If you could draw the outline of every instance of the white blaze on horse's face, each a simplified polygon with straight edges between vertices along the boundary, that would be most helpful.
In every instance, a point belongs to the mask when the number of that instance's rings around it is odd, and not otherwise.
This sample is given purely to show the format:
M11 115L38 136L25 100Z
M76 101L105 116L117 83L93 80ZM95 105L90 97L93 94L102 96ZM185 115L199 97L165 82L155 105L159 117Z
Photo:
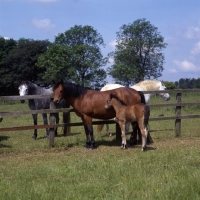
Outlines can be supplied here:
M25 83L24 85L19 86L18 90L19 88L19 95L22 96L28 95L28 87Z
M170 97L169 93L159 93L160 96L166 101L167 101L171 98ZM163 91L167 88L163 85L161 85L159 88L160 91Z

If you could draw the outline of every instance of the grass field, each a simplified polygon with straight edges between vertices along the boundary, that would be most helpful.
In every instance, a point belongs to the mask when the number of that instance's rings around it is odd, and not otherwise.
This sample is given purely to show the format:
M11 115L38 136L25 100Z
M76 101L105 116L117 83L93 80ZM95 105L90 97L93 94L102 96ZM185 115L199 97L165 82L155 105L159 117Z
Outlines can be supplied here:
M147 151L141 153L141 144L124 150L120 150L120 141L116 141L115 136L115 125L110 125L113 135L112 137L105 136L105 129L100 133L96 133L96 126L94 126L94 133L97 145L97 148L91 151L83 148L85 141L85 136L83 127L72 127L70 136L62 137L62 129L59 127L59 136L55 138L55 148L48 148L48 142L45 138L45 130L38 130L38 140L31 140L33 130L12 132L0 132L0 199L5 200L13 200L42 199L40 200L97 199L115 200L122 199L181 199L200 199L200 136L199 127L200 119L188 119L182 121L181 138L175 138L174 121L154 121L150 122L150 130L154 143L148 146ZM22 115L18 116L5 117L0 127L4 127L26 125L32 125L32 119L30 115ZM165 116L174 116L175 109L171 107L164 108L151 108L151 117L157 117L161 114ZM1 111L28 110L27 104L15 103L0 104ZM200 94L184 94L182 102L196 102L200 100ZM192 107L184 107L181 114L199 114L200 109L197 105ZM159 97L153 97L149 104L158 103L166 103ZM78 117L72 114L72 122L81 121ZM169 103L176 102L175 97L173 94ZM38 123L42 124L42 119L40 115ZM131 135L127 135L128 140Z

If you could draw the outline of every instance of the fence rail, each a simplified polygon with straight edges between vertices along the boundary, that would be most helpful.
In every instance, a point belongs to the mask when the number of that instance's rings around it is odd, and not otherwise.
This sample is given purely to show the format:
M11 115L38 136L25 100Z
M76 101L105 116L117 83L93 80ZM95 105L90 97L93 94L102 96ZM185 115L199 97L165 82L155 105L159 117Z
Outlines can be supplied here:
M70 108L55 109L54 106L51 106L51 109L33 110L22 111L0 112L1 117L2 116L8 116L21 115L28 114L45 113L50 114L50 124L46 125L36 125L28 126L10 127L0 128L0 132L11 131L25 130L50 128L49 146L53 146L54 144L54 131L56 127L63 127L64 125L71 126L81 126L84 124L81 122L75 122L64 124L55 124L54 113L65 112L74 112L74 109ZM148 106L153 107L167 107L172 106L176 108L176 111L175 116L167 117L150 117L149 121L171 120L175 120L175 136L180 136L181 134L181 120L183 119L200 118L200 115L181 115L181 108L184 106L195 106L200 105L200 102L190 102L182 103L182 94L185 93L194 93L192 92L200 93L200 89L181 89L177 90L165 90L165 92L172 94L176 94L176 103L151 104ZM16 96L2 96L0 97L0 101L7 101L26 100L30 99L47 98L52 98L53 95L29 95L27 96L22 96L24 97ZM117 123L113 120L106 120L102 121L93 121L93 125L106 124L115 124ZM116 137L120 139L121 135L120 130L118 126L116 126ZM155 91L142 92L145 94L149 94L154 93L155 95ZM159 93L163 93L163 91L156 91L157 95Z

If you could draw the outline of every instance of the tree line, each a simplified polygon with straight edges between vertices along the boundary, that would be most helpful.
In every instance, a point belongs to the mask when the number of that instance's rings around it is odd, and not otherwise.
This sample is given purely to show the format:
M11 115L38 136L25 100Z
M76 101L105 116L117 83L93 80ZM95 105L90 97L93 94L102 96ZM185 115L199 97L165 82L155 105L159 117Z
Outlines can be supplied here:
M95 89L99 89L105 85L107 75L111 76L115 82L127 86L134 84L145 79L157 79L162 75L164 60L163 50L167 45L155 26L145 19L139 19L127 25L122 25L116 35L116 43L115 50L104 57L101 49L105 47L103 37L92 26L86 26L76 25L63 33L58 34L53 42L46 40L37 40L21 38L19 40L7 39L0 37L0 87L1 95L11 95L18 94L18 86L21 81L28 80L43 86L50 86L53 80L62 80L72 82ZM166 82L169 88L187 86L188 84L183 84L184 80L180 80L178 84L170 82ZM197 87L198 83L192 85Z

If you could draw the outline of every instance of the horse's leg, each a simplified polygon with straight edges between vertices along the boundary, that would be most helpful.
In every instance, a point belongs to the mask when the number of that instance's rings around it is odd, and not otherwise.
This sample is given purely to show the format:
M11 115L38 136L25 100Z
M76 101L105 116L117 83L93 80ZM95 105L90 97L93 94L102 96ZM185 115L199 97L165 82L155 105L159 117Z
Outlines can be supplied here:
M34 123L34 125L37 125L37 114L32 114L33 119ZM34 135L31 137L34 139L38 138L37 137L37 129L34 129Z
M144 119L139 119L138 122L139 127L141 132L142 140L142 150L143 152L146 148L147 144L147 134L148 132L146 127L144 127L143 120Z
M48 124L47 113L42 113L44 125L47 125ZM46 128L46 137L50 136L49 135L49 130L50 129Z
M92 122L92 118L87 116L83 116L82 118L83 122L86 135L86 148L88 148L93 149L95 146L95 142L93 132Z
M137 143L137 134L138 128L139 130L138 123L137 122L133 122L131 123L133 131L130 138L130 143L131 147L132 145L136 145Z
M119 121L119 125L121 129L121 132L122 136L121 134L122 140L121 149L126 149L126 140L125 127L125 123L121 121Z
M129 132L130 123L126 123L125 126L125 133L128 134Z
M106 124L106 135L110 137L111 135L112 137L112 135L109 130L109 124Z
M57 124L59 124L59 113L55 113L56 123ZM58 134L58 128L56 126L55 132L55 136L59 135Z
M63 135L66 136L68 136L66 135L70 133L70 126L67 126L66 123L70 123L70 112L63 112L63 123L65 124L64 127Z

